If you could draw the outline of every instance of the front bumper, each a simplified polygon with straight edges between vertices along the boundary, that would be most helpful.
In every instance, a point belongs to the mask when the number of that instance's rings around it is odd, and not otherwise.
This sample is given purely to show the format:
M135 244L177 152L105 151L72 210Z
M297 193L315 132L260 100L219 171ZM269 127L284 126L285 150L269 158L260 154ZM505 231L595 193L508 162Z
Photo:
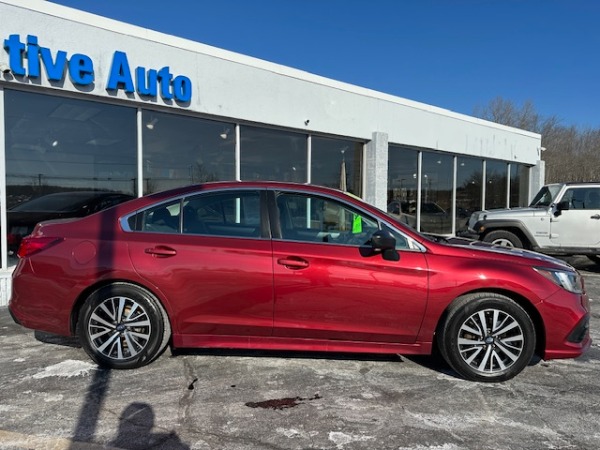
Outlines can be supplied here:
M545 333L545 348L541 357L546 360L552 359L573 358L580 356L590 348L592 341L589 330L590 316L589 300L586 294L574 294L561 289L552 296L537 305L544 321Z

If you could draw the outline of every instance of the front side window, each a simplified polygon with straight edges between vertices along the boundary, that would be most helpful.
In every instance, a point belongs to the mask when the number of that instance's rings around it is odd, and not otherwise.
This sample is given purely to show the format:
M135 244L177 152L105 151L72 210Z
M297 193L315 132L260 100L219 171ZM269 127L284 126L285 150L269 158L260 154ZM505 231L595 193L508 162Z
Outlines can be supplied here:
M561 201L569 201L569 209L578 210L596 210L600 209L600 188L571 188L566 191Z
M287 193L280 193L277 198L277 202L282 238L288 240L302 241L346 245L363 245L367 243L372 235L378 228L377 221L357 211L350 206L328 198Z

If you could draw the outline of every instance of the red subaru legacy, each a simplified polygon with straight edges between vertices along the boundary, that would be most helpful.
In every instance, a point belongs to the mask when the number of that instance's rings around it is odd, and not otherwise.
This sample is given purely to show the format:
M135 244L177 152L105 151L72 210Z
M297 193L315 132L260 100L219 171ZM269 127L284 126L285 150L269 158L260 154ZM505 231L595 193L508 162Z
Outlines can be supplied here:
M175 348L204 347L427 354L436 348L459 375L476 381L504 381L526 368L535 353L544 359L577 357L589 348L589 303L580 274L561 260L518 249L507 249L471 241L422 235L378 209L340 191L315 186L272 182L225 182L189 186L132 200L88 217L41 222L20 245L9 307L16 321L26 327L67 336L77 335L85 351L99 365L116 369L136 368L152 362L169 344Z

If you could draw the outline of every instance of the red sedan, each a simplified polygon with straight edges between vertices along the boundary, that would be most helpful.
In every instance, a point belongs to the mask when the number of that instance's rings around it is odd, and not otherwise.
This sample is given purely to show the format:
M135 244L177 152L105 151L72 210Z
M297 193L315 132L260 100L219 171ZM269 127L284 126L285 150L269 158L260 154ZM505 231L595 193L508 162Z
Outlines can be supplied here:
M16 321L26 327L67 336L77 334L85 351L98 365L118 369L136 368L154 361L169 344L175 348L204 347L427 354L437 348L453 369L468 380L505 381L527 367L535 353L545 359L578 357L592 344L588 329L590 309L582 278L571 266L557 259L518 249L507 249L465 240L436 238L420 234L376 208L342 192L317 186L269 182L226 182L185 187L136 199L84 218L44 221L21 243L9 308Z

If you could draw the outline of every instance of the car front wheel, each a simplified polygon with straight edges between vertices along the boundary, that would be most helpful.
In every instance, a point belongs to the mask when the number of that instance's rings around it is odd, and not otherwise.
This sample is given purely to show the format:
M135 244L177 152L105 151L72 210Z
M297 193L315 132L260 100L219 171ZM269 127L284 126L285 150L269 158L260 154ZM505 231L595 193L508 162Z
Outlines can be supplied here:
M508 380L522 371L532 359L536 343L535 329L531 319L525 310L512 299L496 293L473 293L457 299L451 307L437 337L439 349L450 366L459 374L468 380L487 382L496 382Z
M148 364L158 357L166 347L170 336L170 328L167 315L159 301L147 291L139 287L125 283L117 283L103 287L89 296L80 310L77 331L80 342L87 354L100 366L113 369L132 369Z

